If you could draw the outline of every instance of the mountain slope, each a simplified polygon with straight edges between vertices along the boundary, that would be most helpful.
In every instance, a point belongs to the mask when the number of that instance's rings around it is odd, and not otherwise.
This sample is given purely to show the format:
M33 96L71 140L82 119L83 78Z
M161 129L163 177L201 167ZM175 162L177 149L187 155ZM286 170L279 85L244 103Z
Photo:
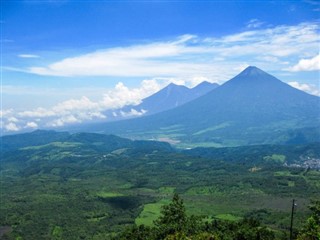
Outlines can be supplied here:
M63 141L68 138L69 134L70 133L64 132L47 131L43 130L38 130L28 133L27 133L11 135L0 137L1 143L1 151L4 152L12 151L21 148L28 146L35 146L44 145L50 143L50 142Z
M211 91L219 86L217 83L203 82L191 89L186 87L182 85L177 85L172 83L167 86L154 94L142 100L142 103L136 106L130 105L131 106L126 106L118 110L111 111L107 112L109 119L116 120L122 119L130 117L136 117L142 115L150 115L161 112L180 106L197 98Z
M295 144L313 141L319 141L319 117L320 98L296 89L286 84L269 74L255 67L249 67L242 72L218 88L211 92L179 107L156 115L109 124L92 125L90 131L101 131L139 138L157 138L162 137L173 139L185 143L209 143L215 146L256 144L269 143L286 143L297 137Z

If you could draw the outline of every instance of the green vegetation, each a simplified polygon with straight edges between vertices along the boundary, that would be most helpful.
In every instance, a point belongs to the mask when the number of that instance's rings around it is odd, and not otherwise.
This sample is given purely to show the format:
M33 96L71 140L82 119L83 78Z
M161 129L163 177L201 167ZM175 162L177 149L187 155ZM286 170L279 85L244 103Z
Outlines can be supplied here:
M193 215L189 216L187 215L183 201L177 194L175 194L170 204L162 206L160 215L154 222L154 226L148 227L143 225L130 227L117 237L114 239L124 240L128 239L135 240L143 239L154 240L172 240L176 239L183 240L196 239L200 240L211 239L236 239L253 240L260 239L271 240L275 239L274 233L269 229L261 225L257 220L250 218L235 222L229 221L220 221L216 220L212 221L207 221L202 217L197 217Z
M239 217L238 217L231 214L219 214L215 216L215 218L223 220L233 221L237 221L243 218Z
M103 198L107 198L118 197L123 196L125 195L121 193L109 192L99 192L98 191L97 196Z
M148 226L152 226L154 221L160 216L160 212L161 208L163 205L168 203L168 199L164 199L154 203L145 204L143 209L139 216L135 219L135 223L138 225L143 225L141 224Z
M36 146L32 146L21 148L21 150L38 150L52 147L67 148L77 147L82 145L81 143L73 142L54 142L44 145Z
M211 127L205 129L197 132L192 135L199 135L209 132L221 129L227 127L231 125L231 124L227 122L225 123L224 123Z
M150 226L141 225L137 224L124 230L121 234L114 238L116 240L124 240L128 239L135 240L145 239L152 240L188 240L233 239L253 240L262 239L266 240L281 239L288 239L284 232L281 237L277 237L275 231L262 225L257 217L255 218L248 216L243 219L236 218L229 214L221 215L220 218L215 220L202 217L197 217L193 215L188 216L182 199L176 194L173 197L172 202L161 207L160 213L157 219L153 221L154 225ZM293 232L294 239L301 240L315 240L320 239L320 200L314 201L310 207L312 213L298 233ZM260 213L267 213L264 211L260 211Z
M264 160L269 161L273 161L281 163L284 163L286 159L287 158L283 155L278 154L274 154L271 156L267 156L263 158Z
M309 207L312 212L312 214L307 220L303 227L299 233L297 239L300 240L313 240L320 239L320 200L312 202L312 205Z
M63 139L51 134L52 142L35 141L25 138L29 145L17 139L12 143L5 143L12 150L4 151L1 156L0 227L7 229L4 239L111 239L122 234L125 229L136 224L135 231L147 237L152 228L159 228L165 219L158 221L164 215L161 206L169 204L173 194L178 193L184 201L185 224L189 224L191 220L201 225L208 221L208 231L193 233L183 230L167 235L168 239L181 236L198 236L193 239L206 239L210 236L223 239L218 233L232 226L236 233L245 225L247 229L253 222L245 222L252 217L262 222L257 229L271 229L278 240L283 233L288 234L292 197L297 200L298 206L295 216L295 232L304 225L306 229L312 228L314 220L308 220L309 224L304 223L310 214L308 207L311 199L320 199L320 172L310 168L287 167L278 161L264 160L264 156L283 155L287 164L301 164L308 159L320 159L320 144L281 146L271 145L231 148L199 148L187 151L176 151L165 143L132 141L112 136L93 134L60 135ZM215 227L214 223L219 223L220 230Z

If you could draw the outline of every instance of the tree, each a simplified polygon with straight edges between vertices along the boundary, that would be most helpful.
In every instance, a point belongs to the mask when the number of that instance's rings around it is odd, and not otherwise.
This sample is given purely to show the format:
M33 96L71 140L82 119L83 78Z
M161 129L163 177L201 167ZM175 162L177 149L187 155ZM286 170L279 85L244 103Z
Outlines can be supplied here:
M173 198L171 203L167 205L164 205L161 210L161 215L154 223L158 231L158 237L162 239L166 237L165 236L173 234L178 232L182 232L185 230L187 223L187 217L185 207L183 201L179 196L178 194L174 194Z
M149 227L142 225L138 226L134 226L125 230L118 238L118 239L123 240L128 240L126 239L134 240L138 240L153 239L153 229Z
M244 220L237 222L232 222L217 220L210 222L205 222L203 217L191 216L187 216L185 207L183 201L178 194L175 194L170 204L161 207L161 215L158 219L154 221L154 227L135 226L125 232L119 237L116 239L123 239L141 240L145 239L150 240L216 240L220 239L229 240L272 240L275 238L273 232L265 227L262 226L258 220L251 218L245 218Z
M312 212L311 216L308 218L305 224L299 233L297 239L300 240L319 240L320 238L320 200L316 200L318 201L313 201L309 207Z

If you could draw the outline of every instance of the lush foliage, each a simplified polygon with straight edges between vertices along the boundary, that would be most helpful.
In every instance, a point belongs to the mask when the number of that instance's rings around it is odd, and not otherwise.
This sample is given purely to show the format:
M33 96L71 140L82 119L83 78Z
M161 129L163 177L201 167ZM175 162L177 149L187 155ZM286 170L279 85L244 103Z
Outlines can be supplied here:
M213 235L222 238L219 234L232 225L235 230L239 223L251 218L258 219L263 225L273 230L276 236L281 236L282 231L287 233L290 222L290 205L292 198L298 199L298 209L295 215L295 229L299 227L309 214L308 205L310 199L320 199L320 172L312 169L284 166L282 160L297 164L309 159L319 159L319 143L301 146L257 146L246 148L200 149L188 152L180 152L163 143L140 141L132 141L116 137L96 134L63 134L59 136L50 133L51 142L45 141L46 132L36 132L38 137L23 135L23 139L12 136L11 141L4 139L11 150L2 152L0 169L1 175L0 235L5 231L8 239L110 239L127 227L135 224L144 226L135 227L137 232L147 236L149 230L155 226L171 234L171 228L162 228L164 223L162 205L167 205L174 193L178 193L184 200L186 219L182 218L185 225L199 223L198 216L206 215L207 228L212 230L198 234L205 236ZM175 234L191 236L199 233L189 233L183 228ZM215 222L219 222L218 229L214 228Z
M316 240L320 239L320 200L313 202L311 206L310 207L311 212L312 210L312 214L307 220L299 234L297 239L300 240Z
M161 214L158 219L154 223L154 227L146 227L143 225L131 227L125 231L115 239L126 240L126 239L137 240L147 239L150 240L186 240L193 239L198 240L231 239L254 240L258 239L269 240L275 239L274 233L270 230L260 225L259 221L250 218L237 222L220 221L216 220L209 222L199 217L191 216L187 216L183 200L175 193L171 203L162 207Z

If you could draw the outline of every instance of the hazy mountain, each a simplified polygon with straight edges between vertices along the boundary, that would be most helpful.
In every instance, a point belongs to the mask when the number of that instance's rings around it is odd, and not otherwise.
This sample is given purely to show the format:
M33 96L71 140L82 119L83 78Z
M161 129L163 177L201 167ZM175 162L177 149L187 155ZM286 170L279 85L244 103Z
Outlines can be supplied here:
M180 106L197 98L209 92L219 86L218 84L214 83L210 83L205 81L201 83L195 87L190 89L182 85L178 85L171 83L167 86L154 94L142 100L142 103L136 106L126 106L118 110L112 111L107 112L108 117L113 120L117 120L130 117L135 117L139 116L139 113L144 113L144 115L150 115L161 112Z
M41 130L37 130L33 132L0 137L1 142L2 146L2 152L4 153L18 150L25 147L33 147L33 149L38 149L37 146L41 146L41 148L51 147L56 145L68 147L70 144L74 147L72 144L77 143L82 145L80 147L84 146L92 149L101 151L108 152L120 149L138 149L141 151L152 151L156 150L161 151L171 151L172 149L168 143L155 141L146 141L142 140L134 141L129 139L123 138L117 136L93 133L77 133L71 134L67 132L61 132Z
M220 85L216 83L212 83L205 81L203 81L203 82L199 84L193 88L192 88L190 92L191 92L192 99L190 99L190 101L195 99L201 96L206 94L219 86Z
M44 145L50 143L50 142L63 141L68 138L69 134L70 133L64 132L49 131L41 130L38 130L28 133L17 134L0 137L1 141L2 152L10 151L14 150L28 146L33 146Z
M320 98L306 93L292 87L269 74L255 67L249 67L242 72L213 91L190 102L171 110L150 116L107 124L91 125L90 131L101 131L139 138L168 138L187 143L193 143L216 146L225 145L239 145L269 143L300 143L314 141L319 141Z

